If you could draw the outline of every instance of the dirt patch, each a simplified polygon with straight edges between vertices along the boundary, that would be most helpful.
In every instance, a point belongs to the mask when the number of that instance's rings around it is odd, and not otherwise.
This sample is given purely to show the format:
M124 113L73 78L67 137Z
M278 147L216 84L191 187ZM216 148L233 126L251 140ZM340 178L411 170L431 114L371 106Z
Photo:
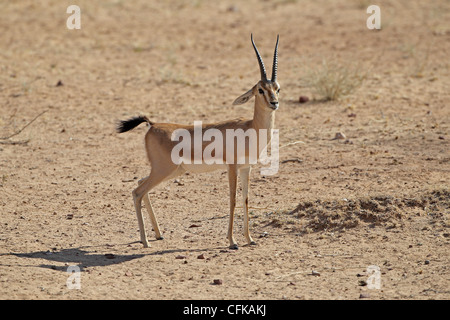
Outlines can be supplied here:
M316 200L312 202L308 201L300 204L293 210L275 214L278 217L265 224L275 227L283 227L289 229L293 232L298 232L303 233L325 231L342 231L363 224L393 228L412 216L427 215L443 223L444 227L448 227L447 221L450 208L450 193L446 190L437 190L421 195L423 196L412 198L397 198L390 196L375 196L367 198L357 199L344 199L329 201Z
M450 50L449 1L380 1L382 30L367 30L367 1L259 1L155 1L139 0L75 1L81 9L81 30L68 30L66 8L74 2L54 0L1 1L0 8L0 299L360 299L449 299L450 275L448 214L450 170L450 68L447 57ZM255 85L261 75L250 40L251 32L269 71L276 38L280 34L278 76L281 89L275 123L280 139L280 166L276 175L261 176L259 164L251 170L249 198L251 233L258 245L247 247L243 231L241 193L239 189L234 231L240 250L228 250L227 232L229 207L227 173L219 171L197 175L187 174L163 183L149 194L165 240L158 241L149 227L150 248L142 248L131 192L150 171L143 144L145 125L120 135L114 131L117 121L145 114L152 122L173 122L193 125L193 121L213 122L253 116L253 101L234 107L232 102ZM364 80L336 100L328 101L304 83L309 69L319 70L325 60L356 64L364 76ZM376 265L380 269L381 289L370 289L360 281L368 281L367 267ZM68 289L69 270L80 270L81 289Z

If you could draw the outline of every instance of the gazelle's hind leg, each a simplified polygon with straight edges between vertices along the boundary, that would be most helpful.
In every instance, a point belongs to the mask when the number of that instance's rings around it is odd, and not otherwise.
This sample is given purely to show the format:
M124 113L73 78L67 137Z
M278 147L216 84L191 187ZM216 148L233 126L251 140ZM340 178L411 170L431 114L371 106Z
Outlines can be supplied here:
M139 226L141 241L144 247L149 247L149 245L146 233L144 221L142 213L142 201L143 198L149 213L151 222L156 234L157 239L161 239L161 235L155 214L154 213L148 198L148 192L165 180L175 177L184 172L184 170L176 166L171 166L164 169L162 168L153 168L149 176L139 181L139 186L132 192Z
M164 239L160 231L158 222L155 215L147 193L143 196L143 200L146 208L149 215L152 226L154 231L155 231L155 235L157 240L161 240ZM138 185L142 184L147 177L138 181ZM144 223L144 228L142 229L145 229L145 225ZM139 217L138 220L139 222Z

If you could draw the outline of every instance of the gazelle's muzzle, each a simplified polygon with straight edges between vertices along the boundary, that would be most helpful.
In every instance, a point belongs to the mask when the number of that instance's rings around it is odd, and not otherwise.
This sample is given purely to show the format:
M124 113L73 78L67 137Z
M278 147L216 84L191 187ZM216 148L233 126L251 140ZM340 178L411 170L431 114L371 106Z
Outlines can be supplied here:
M279 105L278 101L272 101L274 102L270 102L270 108L274 110L277 110Z

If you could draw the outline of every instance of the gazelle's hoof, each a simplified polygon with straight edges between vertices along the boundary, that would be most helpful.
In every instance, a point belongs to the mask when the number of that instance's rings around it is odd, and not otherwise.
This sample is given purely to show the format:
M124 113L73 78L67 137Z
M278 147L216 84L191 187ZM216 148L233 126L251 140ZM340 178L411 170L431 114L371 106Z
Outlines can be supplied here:
M251 246L255 246L258 244L254 241L252 241L248 244Z
M148 242L140 242L142 243L144 248L149 248L150 246Z
M165 238L162 236L161 235L160 237L155 239L159 240L163 240Z
M233 244L232 246L231 244L229 248L232 250L238 250L238 245L237 244Z

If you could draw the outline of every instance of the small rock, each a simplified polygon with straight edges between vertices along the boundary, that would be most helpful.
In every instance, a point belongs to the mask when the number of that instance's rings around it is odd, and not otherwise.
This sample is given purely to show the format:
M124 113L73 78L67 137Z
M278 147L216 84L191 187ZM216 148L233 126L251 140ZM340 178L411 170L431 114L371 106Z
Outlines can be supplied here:
M223 283L222 279L214 279L213 282L213 284L218 285L222 285Z
M428 260L426 260L424 261L425 265L431 264L430 263L430 261Z
M336 136L332 139L335 140L345 140L346 138L345 134L341 132L338 132L334 135Z
M312 270L311 275L316 276L320 276L320 273L318 271Z
M184 255L178 255L174 258L177 259L185 259L188 258Z
M63 86L63 82L60 80L59 80L56 85L56 87Z
M370 298L370 295L367 293L361 293L359 297L360 299L369 298Z
M175 179L174 182L175 183L179 186L184 186L184 183L179 180L180 179Z
M299 99L299 103L305 103L309 101L309 98L306 96L300 96Z
M115 255L113 254L107 253L109 254L105 254L105 257L108 259L114 259L115 257Z
M268 236L269 235L268 232L264 231L264 232L260 234L259 238L263 238Z
M367 286L367 282L364 280L360 280L358 283L359 286Z
M191 228L201 227L201 225L193 224L188 227Z
M73 219L74 215L72 214L68 214L66 217L66 219L70 220Z
M204 254L201 254L197 256L197 259L205 259L205 258Z

